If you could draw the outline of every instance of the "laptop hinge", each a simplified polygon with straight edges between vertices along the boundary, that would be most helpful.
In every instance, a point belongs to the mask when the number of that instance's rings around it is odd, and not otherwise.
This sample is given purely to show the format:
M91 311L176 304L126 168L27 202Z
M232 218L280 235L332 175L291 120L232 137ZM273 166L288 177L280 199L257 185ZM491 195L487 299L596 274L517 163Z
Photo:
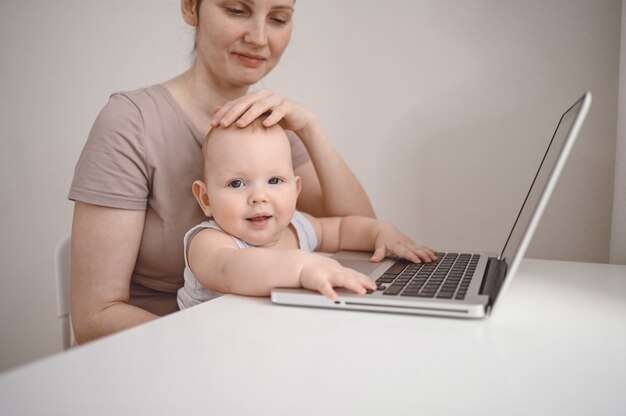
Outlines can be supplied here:
M480 290L480 295L489 295L489 306L491 306L495 300L496 297L499 292L506 275L507 267L507 263L503 260L494 257L490 257L485 271Z

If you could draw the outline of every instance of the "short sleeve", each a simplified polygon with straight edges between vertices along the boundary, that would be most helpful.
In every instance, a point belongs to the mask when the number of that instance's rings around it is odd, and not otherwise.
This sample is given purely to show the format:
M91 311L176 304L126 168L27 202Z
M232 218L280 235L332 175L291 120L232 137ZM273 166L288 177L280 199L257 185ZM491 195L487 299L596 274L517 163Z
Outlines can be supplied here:
M293 167L296 168L301 166L310 160L310 157L304 145L298 136L292 131L288 131L287 134L290 141L292 155Z
M69 199L109 207L139 210L145 210L150 190L149 179L150 174L144 144L144 127L140 110L124 94L113 94L94 123L76 166L68 197Z

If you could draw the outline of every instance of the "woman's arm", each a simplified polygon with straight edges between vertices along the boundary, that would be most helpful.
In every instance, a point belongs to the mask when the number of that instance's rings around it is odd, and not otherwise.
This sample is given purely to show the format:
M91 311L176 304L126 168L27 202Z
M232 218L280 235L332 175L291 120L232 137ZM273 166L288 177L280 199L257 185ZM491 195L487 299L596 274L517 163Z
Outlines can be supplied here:
M295 132L305 145L313 163L307 163L295 169L295 173L302 178L302 189L299 199L299 209L318 217L357 215L368 217L376 217L373 208L363 188L348 166L332 146L316 117L311 114L311 120L306 128Z
M357 179L347 165L331 145L315 114L304 107L288 100L266 89L262 89L216 108L212 122L213 126L228 126L233 123L244 127L266 112L272 112L263 123L267 126L279 123L284 129L294 131L303 142L311 158L312 163L307 163L295 170L296 174L302 178L303 187L300 195L299 208L318 217L357 215L375 217L373 208L364 190Z
M130 293L130 280L137 256L143 230L145 212L111 208L76 202L74 210L71 245L71 316L76 342L83 343L157 318L151 313L128 304Z

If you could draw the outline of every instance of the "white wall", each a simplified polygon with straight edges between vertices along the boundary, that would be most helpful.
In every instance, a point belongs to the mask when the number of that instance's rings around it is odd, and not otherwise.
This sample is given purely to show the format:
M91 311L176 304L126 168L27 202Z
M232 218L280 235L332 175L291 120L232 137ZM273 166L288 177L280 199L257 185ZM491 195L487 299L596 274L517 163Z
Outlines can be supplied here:
M263 84L316 111L336 146L362 180L380 216L395 221L417 239L435 247L499 249L560 114L587 88L595 94L592 111L529 254L534 257L600 262L608 261L612 205L621 8L620 0L428 1L298 0L293 41L281 65ZM182 72L188 63L190 32L179 17L177 0L60 0L52 3L24 0L0 5L1 184L0 371L59 350L61 343L55 315L53 253L57 241L70 230L72 204L65 199L76 161L93 120L111 92L154 84ZM391 199L402 189L420 191L414 195Z
M618 62L619 58L620 1L537 1L398 1L392 2L322 1L298 3L298 25L293 44L281 67L270 76L269 86L280 85L280 92L309 105L319 114L336 145L365 184L380 216L395 220L418 239L437 247L475 247L499 251L521 201L560 115L585 89L594 92L594 103L590 117L530 252L530 256L589 261L608 261L615 140ZM421 194L394 199L400 189L415 190L418 186Z
M161 81L184 70L189 62L191 31L181 22L178 0L107 0L62 0L53 2L26 0L17 2L2 2L0 12L0 106L0 171L1 191L0 216L2 235L0 290L0 370L49 354L61 349L60 326L56 320L53 260L55 246L62 236L69 234L73 204L66 199L75 164L92 123L111 93L118 90L132 89Z
M618 119L616 151L615 181L613 211L613 219L611 241L611 252L610 261L613 263L626 264L626 0L622 0L622 20L620 57L619 90Z

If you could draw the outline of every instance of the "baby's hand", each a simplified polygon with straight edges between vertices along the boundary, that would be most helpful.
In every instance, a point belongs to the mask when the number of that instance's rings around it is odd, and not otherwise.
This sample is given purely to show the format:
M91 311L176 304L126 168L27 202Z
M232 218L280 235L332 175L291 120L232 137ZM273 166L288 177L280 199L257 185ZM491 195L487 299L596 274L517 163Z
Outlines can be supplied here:
M338 296L333 287L343 287L351 290L358 294L365 294L367 290L376 290L376 283L369 277L352 269L344 267L334 259L311 253L310 252L300 273L300 280L301 286L307 289L318 291L333 301Z
M397 256L406 259L415 263L430 262L437 259L436 252L430 248L417 243L399 231L394 225L384 222L380 222L380 230L375 242L375 250L373 255L369 261L376 262L382 261L387 256Z

